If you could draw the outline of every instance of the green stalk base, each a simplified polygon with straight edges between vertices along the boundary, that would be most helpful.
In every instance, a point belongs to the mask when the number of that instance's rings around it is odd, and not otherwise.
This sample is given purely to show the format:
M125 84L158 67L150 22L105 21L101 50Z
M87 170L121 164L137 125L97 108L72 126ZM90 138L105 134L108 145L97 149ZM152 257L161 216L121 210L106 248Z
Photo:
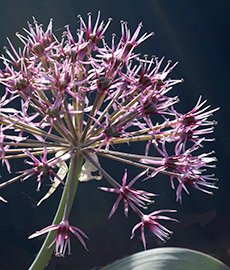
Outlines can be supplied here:
M73 174L75 179L74 184L72 187L70 209L71 209L77 189L78 181L80 174L82 166L83 161L83 157L80 155L75 154L72 159L70 163L70 166L67 179L66 182L58 208L54 219L52 224L59 224L61 221L63 217L65 207L67 199L67 195L69 191L69 188L72 176ZM52 243L56 236L56 231L51 231L53 232L49 232L41 248L34 261L28 270L44 270L48 263L51 257L54 250L55 245L51 246L53 247L48 248L51 243Z

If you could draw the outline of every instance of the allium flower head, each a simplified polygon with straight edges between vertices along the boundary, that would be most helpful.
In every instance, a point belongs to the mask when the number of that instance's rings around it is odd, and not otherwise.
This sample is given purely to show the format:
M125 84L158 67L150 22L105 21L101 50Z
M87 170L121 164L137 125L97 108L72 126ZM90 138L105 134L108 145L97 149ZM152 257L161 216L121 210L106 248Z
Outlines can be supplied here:
M8 38L9 47L1 57L4 67L0 72L0 83L4 87L1 91L0 106L0 159L9 172L17 175L0 184L1 189L19 180L24 181L37 177L37 191L47 188L42 183L48 178L51 182L51 186L38 204L50 197L61 183L63 194L53 224L29 237L32 238L56 229L56 239L49 233L38 257L47 252L47 243L56 243L56 255L64 255L66 251L70 252L70 232L74 234L86 248L83 237L88 238L79 228L69 225L69 217L79 182L95 179L108 181L109 187L101 187L101 190L118 194L109 216L113 215L122 199L124 204L124 212L127 217L129 208L142 219L132 230L132 239L136 229L141 226L141 235L144 247L147 248L143 228L148 227L160 240L166 240L171 233L156 220L176 220L159 214L163 212L176 212L172 210L160 210L144 214L140 210L147 212L155 193L143 190L145 182L139 181L142 177L146 179L158 178L158 174L170 176L171 186L176 189L176 200L182 202L182 191L188 192L187 185L212 195L208 188L215 188L213 174L203 171L214 168L215 157L212 156L213 152L197 154L193 154L201 145L213 140L207 137L213 131L213 127L216 123L209 119L217 109L209 109L209 106L203 107L206 102L199 99L194 108L185 114L178 112L175 105L179 102L178 96L170 96L172 87L184 80L169 77L176 68L177 64L162 58L143 56L138 52L138 46L147 39L153 36L153 33L142 33L142 23L132 32L125 21L121 21L121 34L120 38L113 34L110 41L106 40L105 33L111 22L111 18L104 24L99 11L94 24L93 16L89 13L87 22L80 16L77 34L71 32L70 26L67 26L60 40L53 34L51 19L46 30L33 17L33 26L28 22L28 29L24 29L25 35L17 33L23 47L17 50ZM121 179L110 173L103 159L109 159L117 163L115 168L119 168L118 162L141 169L140 173L129 182L127 169ZM25 159L28 168L16 172L11 160ZM143 185L143 189L132 188L137 181ZM172 144L173 154L167 152L168 144ZM6 201L1 196L0 201ZM177 188L174 182L176 178Z

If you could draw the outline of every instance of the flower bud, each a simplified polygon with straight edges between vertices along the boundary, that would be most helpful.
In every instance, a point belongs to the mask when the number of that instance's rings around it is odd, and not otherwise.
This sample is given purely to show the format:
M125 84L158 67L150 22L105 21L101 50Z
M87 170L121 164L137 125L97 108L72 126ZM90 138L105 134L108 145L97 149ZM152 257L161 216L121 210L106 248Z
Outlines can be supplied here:
M46 36L43 40L43 44L44 48L47 48L49 45L50 47L50 45L52 41L52 40L47 37Z
M68 84L67 80L63 79L65 80L61 79L63 80L59 80L57 83L57 86L60 91L65 90Z
M151 99L146 100L143 104L143 108L142 109L144 114L150 115L152 114L156 114L157 112L157 107Z
M170 169L173 170L174 170L178 168L178 156L172 156L168 158L167 159L165 163L165 166Z
M118 129L115 125L111 125L105 129L105 134L109 137L119 137L119 134Z
M140 77L139 81L143 86L147 87L151 85L152 85L152 81L151 80L147 75L144 75Z
M193 125L197 122L196 121L195 117L190 115L186 115L186 116L182 122L182 124L188 126Z
M44 51L44 50L43 46L39 43L35 43L32 49L33 49L34 54L38 55L42 55Z
M16 79L14 85L15 89L20 90L21 90L25 89L28 85L29 84L26 78L20 78L20 77Z
M133 47L133 44L129 42L125 45L125 48L122 56L123 60L126 56L127 58L127 56L130 52Z
M100 77L97 81L97 85L98 89L99 92L103 92L109 88L111 84L111 82L109 78L104 77Z

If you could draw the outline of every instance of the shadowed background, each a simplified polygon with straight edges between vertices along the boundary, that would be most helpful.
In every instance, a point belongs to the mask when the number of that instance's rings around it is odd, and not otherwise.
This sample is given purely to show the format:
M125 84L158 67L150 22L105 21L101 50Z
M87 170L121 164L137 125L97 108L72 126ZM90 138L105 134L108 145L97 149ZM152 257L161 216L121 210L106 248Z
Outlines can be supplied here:
M45 30L50 18L54 19L54 34L60 38L66 24L70 24L71 31L75 33L79 25L79 21L76 15L81 14L86 21L89 10L95 19L99 9L103 20L112 17L113 21L105 36L108 43L112 33L120 34L120 20L126 20L133 33L139 22L143 22L144 27L141 33L154 31L156 35L139 46L136 52L146 53L160 57L165 56L165 60L179 61L179 64L171 74L172 78L184 78L184 84L175 86L170 95L178 95L182 102L175 107L182 112L186 112L192 108L201 94L213 108L222 107L213 117L219 123L214 134L216 140L215 144L207 143L206 153L214 149L219 160L215 173L220 180L217 184L219 188L212 197L208 195L192 189L190 197L184 194L183 199L183 206L175 202L175 193L170 187L169 178L158 176L152 181L144 183L144 189L160 194L151 210L165 208L178 209L177 217L182 222L178 224L168 224L168 228L173 229L174 233L172 237L164 246L171 246L191 248L210 254L230 265L230 252L229 173L230 126L229 107L230 100L229 87L229 36L230 1L226 0L187 1L173 0L147 0L137 1L129 0L99 1L89 0L82 1L76 0L42 0L4 1L0 0L1 7L0 28L0 53L4 53L3 46L7 45L6 37L10 38L16 48L21 45L15 36L15 32L23 33L22 27L27 27L27 21L31 22L34 15L38 22L43 24ZM71 215L71 223L82 229L91 238L87 243L90 252L86 252L76 239L71 238L72 248L72 256L61 259L53 258L46 270L69 269L90 269L101 266L128 255L142 250L142 244L139 237L139 230L133 240L129 240L132 227L139 221L132 212L127 220L124 216L121 206L109 222L107 218L116 196L99 191L96 187L107 184L103 179L101 183L94 181L80 184L74 206ZM43 239L26 240L29 234L51 224L57 204L61 194L61 188L37 209L36 202L47 192L48 186L44 185L40 193L35 192L37 182L33 179L23 184L17 183L1 191L1 195L9 200L9 204L0 204L0 264L2 270L27 269L38 251ZM120 164L103 160L104 168L111 172L112 176L120 180L126 167ZM150 248L164 245L147 232L147 246ZM133 178L139 171L135 168L129 168L129 179ZM7 172L1 167L2 182L9 179ZM22 165L18 163L13 165L14 171L20 170Z

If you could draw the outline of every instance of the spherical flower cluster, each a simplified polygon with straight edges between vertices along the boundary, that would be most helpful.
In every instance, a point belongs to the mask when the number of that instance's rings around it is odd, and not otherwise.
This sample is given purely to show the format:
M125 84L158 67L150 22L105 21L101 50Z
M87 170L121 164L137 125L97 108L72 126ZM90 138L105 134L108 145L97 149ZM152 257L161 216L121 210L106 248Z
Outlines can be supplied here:
M64 187L58 214L52 225L32 235L31 238L53 230L57 231L56 239L51 239L52 245L56 242L56 253L63 256L67 247L70 253L69 231L75 234L81 242L86 247L81 235L86 236L80 229L69 225L68 220L78 181L85 181L97 178L90 173L98 171L98 179L104 178L109 186L100 188L104 191L115 192L118 196L109 216L113 215L122 199L126 217L129 208L140 217L141 221L133 228L132 239L136 230L140 225L143 244L146 249L144 227L148 228L162 241L166 240L171 232L155 220L174 220L176 219L157 214L166 211L171 213L175 210L157 210L150 214L139 211L148 211L148 206L154 202L149 198L156 194L142 190L137 190L133 187L141 178L149 181L161 174L170 176L171 186L175 188L174 177L178 180L176 199L182 202L182 190L189 192L190 187L211 193L209 189L214 187L215 178L211 175L203 175L204 168L211 167L215 159L210 153L203 153L196 156L192 153L207 140L204 136L212 132L215 122L208 119L217 109L202 106L206 101L199 99L194 109L185 114L177 112L176 105L178 98L169 96L170 91L175 84L181 83L183 79L173 79L168 76L177 64L155 57L149 58L145 54L143 58L135 50L142 42L151 37L153 33L140 34L143 24L139 24L132 35L126 22L121 21L121 36L119 40L114 34L110 43L105 41L104 34L111 22L111 18L104 24L99 14L93 27L91 14L88 14L88 24L79 16L80 23L77 35L72 34L68 25L60 41L53 33L51 20L46 30L33 18L33 26L29 22L26 36L17 33L18 38L23 42L23 47L17 50L9 40L9 48L5 48L6 56L1 56L4 67L0 72L0 83L5 87L1 89L0 112L0 159L11 174L11 159L26 159L27 169L19 171L16 176L0 184L1 189L16 181L37 178L37 190L42 190L44 181L51 181L52 185L46 196L42 200L48 198L60 184ZM128 180L127 169L122 180L110 175L100 161L101 157L107 158L137 167L142 170L132 181ZM140 141L147 142L142 155L133 153ZM124 152L121 147L116 151L117 144L128 144L132 152ZM175 154L170 155L166 150L169 143L174 145ZM155 148L156 157L150 155ZM7 201L1 197L1 201ZM28 161L28 156L32 161Z

